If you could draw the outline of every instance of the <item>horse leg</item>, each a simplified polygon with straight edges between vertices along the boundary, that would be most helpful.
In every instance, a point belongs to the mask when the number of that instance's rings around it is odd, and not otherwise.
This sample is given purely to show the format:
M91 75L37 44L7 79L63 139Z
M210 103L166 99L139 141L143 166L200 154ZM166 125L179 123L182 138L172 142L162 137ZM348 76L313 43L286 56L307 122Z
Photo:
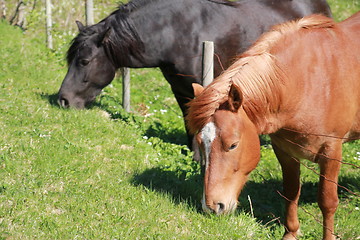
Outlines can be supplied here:
M175 73L179 71L177 71L174 65L164 65L160 67L160 68L166 80L170 83L171 89L182 112L184 120L187 137L187 145L191 151L193 146L192 147L193 136L189 132L185 119L188 110L187 103L194 98L194 93L192 83L196 82L194 77L188 77L184 76Z
M292 157L285 152L274 144L273 143L273 148L278 160L281 164L283 176L283 183L284 195L286 199L285 226L285 233L282 240L288 240L297 239L296 236L300 234L300 224L298 218L297 212L298 208L298 202L300 195L300 188L301 190L300 181L300 164L298 160Z
M318 204L322 212L323 216L323 240L332 240L336 239L334 233L334 216L339 202L337 192L338 175L342 164L338 161L342 159L342 145L340 141L338 141L335 143L327 146L323 148L323 150L319 152L318 158L318 162L320 167L320 179L318 193Z
M174 94L176 99L179 105L183 115L184 122L185 128L187 135L187 144L190 150L194 150L193 147L193 139L194 137L190 132L187 126L187 123L185 119L187 115L188 109L187 105L186 105L190 100L190 99L180 96L175 93Z

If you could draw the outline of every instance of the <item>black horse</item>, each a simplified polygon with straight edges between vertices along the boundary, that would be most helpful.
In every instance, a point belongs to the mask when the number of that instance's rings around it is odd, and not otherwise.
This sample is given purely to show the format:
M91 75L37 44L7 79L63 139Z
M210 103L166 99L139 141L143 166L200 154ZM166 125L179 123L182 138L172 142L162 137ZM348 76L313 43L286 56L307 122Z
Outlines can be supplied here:
M315 13L331 16L331 12L326 0L244 0L236 2L232 2L225 0L134 0L122 6L109 16L97 24L86 27L77 22L80 33L74 38L67 54L67 59L69 68L59 91L59 102L62 107L68 107L83 108L89 103L113 80L117 68L124 67L136 68L153 67L159 67L170 86L185 117L187 109L186 105L194 96L192 83L196 82L201 84L201 71L202 41L213 41L215 49L214 66L214 75L218 76L222 70L230 65L235 57L245 50L265 31L275 24Z

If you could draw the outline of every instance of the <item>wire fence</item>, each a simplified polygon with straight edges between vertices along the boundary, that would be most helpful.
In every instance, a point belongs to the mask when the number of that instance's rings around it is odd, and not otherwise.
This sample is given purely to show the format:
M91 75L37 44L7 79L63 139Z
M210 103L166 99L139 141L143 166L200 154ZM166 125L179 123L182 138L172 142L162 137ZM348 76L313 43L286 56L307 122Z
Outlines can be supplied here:
M314 168L308 166L297 158L292 157L293 160L299 163L299 164L325 180L334 184L339 188L343 189L347 192L356 197L360 197L360 194L359 194L340 184L336 181L329 179L324 175L320 173ZM334 232L330 229L324 226L323 222L317 217L309 211L304 208L290 199L287 198L280 190L276 190L277 194L286 201L292 204L296 204L298 208L303 211L312 218L320 225L324 228L331 232L337 239L342 239L341 235ZM312 154L319 154L323 157L329 160L338 162L342 164L348 165L357 169L360 169L360 166L355 164L346 162L342 159L331 158L324 154L319 153L315 153L315 152L295 142L288 139L282 139L293 145L302 149L302 150L310 152ZM302 132L286 128L283 129L293 132L306 136L329 137L327 138L338 139L348 141L360 140L360 137L341 137L323 134L319 134ZM272 222L276 222L284 227L287 232L289 232L285 224L281 222L280 218L272 214L273 219L266 223L265 226L270 224ZM296 239L299 239L295 236L292 236ZM349 214L352 212L350 210Z

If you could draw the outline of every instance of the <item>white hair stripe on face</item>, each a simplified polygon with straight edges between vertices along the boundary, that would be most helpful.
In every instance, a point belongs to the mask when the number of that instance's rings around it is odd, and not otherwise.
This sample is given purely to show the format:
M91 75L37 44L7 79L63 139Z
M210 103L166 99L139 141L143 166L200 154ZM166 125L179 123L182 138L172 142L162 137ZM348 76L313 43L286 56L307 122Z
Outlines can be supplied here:
M210 155L212 142L213 142L216 136L216 127L214 123L212 122L210 122L206 124L201 131L201 136L202 142L204 146L205 156L205 168L209 167L208 166L209 157Z
M208 167L209 165L209 160L211 149L212 143L214 140L216 136L216 127L214 123L213 122L209 122L202 128L201 133L201 138L204 148L204 152L205 156L203 156L205 163L205 172ZM208 207L206 206L206 202L205 189L203 189L202 206L202 207L206 213L210 211Z

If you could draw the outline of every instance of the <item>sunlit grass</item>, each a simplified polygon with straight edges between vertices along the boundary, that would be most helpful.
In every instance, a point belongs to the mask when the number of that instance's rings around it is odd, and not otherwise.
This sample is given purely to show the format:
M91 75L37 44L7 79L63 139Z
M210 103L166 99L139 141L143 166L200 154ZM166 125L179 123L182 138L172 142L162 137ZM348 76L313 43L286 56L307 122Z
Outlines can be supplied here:
M282 191L281 170L270 146L263 146L260 164L252 174L239 200L240 206L235 215L223 217L210 216L202 213L200 203L202 189L198 164L192 161L191 154L185 146L186 140L182 117L168 84L157 69L131 70L132 113L125 113L121 106L121 80L116 80L107 88L90 109L81 111L60 109L56 104L56 93L66 72L63 53L47 51L41 37L32 37L4 23L0 23L0 118L0 239L217 239L280 239L283 232L283 200L277 191ZM336 233L344 239L358 239L360 235L359 221L360 217L360 169L350 165L343 165L338 183L356 194L352 194L345 189L339 189L340 204L336 217ZM318 175L306 167L302 167L302 177L303 189L299 213L304 239L320 239L322 228L315 219L322 219L316 200ZM360 166L359 142L344 145L344 162ZM342 19L360 5L354 0L351 6L345 1L331 1L337 19ZM304 161L305 166L317 170L317 165Z

